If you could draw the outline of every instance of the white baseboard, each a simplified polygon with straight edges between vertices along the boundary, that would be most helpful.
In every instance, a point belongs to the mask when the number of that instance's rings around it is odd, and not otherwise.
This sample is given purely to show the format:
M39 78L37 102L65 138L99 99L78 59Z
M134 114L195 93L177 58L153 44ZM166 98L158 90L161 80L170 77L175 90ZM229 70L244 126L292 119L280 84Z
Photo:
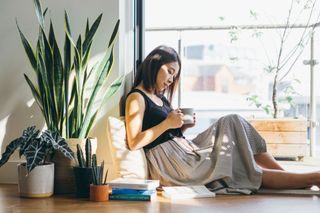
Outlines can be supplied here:
M1 167L0 168L0 183L12 184L16 184L18 183L17 172L17 165L23 161L9 161L6 163Z

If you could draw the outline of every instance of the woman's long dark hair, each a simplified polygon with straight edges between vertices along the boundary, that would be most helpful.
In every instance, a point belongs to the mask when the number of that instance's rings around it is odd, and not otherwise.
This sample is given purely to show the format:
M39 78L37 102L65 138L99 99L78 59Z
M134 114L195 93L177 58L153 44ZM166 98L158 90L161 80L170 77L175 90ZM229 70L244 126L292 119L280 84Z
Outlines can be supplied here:
M152 92L155 90L155 87L157 75L162 65L174 62L178 62L179 65L179 69L176 77L172 83L169 87L164 93L167 93L167 97L171 104L173 94L179 82L181 69L181 61L179 56L177 52L172 48L167 46L161 45L152 50L149 54L144 60L140 66L135 77L133 88L137 86L142 82L145 90Z

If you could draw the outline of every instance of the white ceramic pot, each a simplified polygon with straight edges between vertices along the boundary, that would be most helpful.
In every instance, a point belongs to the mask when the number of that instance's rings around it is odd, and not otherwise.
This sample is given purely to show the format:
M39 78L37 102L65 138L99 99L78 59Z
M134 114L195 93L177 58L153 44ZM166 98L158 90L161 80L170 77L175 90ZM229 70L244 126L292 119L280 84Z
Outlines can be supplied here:
M36 167L28 174L27 173L27 169L24 163L18 165L18 185L19 193L21 197L36 198L50 197L53 193L54 187L54 165L53 163L49 163L44 165L40 165Z

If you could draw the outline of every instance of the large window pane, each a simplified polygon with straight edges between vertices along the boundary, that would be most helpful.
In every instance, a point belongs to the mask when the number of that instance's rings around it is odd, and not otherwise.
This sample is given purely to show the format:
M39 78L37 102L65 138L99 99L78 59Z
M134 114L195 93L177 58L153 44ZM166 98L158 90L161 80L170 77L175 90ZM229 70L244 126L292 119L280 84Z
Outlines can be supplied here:
M257 109L256 105L262 104L262 106L272 105L271 101L273 80L274 75L268 73L276 63L278 58L282 28L274 29L258 29L254 27L263 24L284 24L291 1L284 1L277 7L266 10L274 16L272 20L259 17L259 25L255 16L260 15L254 8L265 12L269 1L259 1L259 5L250 3L254 1L243 1L236 12L227 4L220 5L210 11L210 1L197 1L197 5L192 1L177 1L171 1L167 5L185 4L181 11L171 10L178 7L163 8L157 0L146 7L146 52L161 44L172 46L177 49L179 41L181 42L182 74L180 96L180 107L194 107L196 110L198 123L197 127L186 133L191 137L206 127L218 118L226 114L237 113L247 117L270 117L262 107ZM305 28L293 28L289 32L281 52L283 56L291 55L292 51L296 52L292 58L283 57L282 61L288 61L282 68L280 75L285 77L278 85L278 97L288 100L280 104L280 115L288 117L302 117L307 118L309 114L310 86L310 67L303 64L303 60L310 60L310 43L305 40L299 46L301 35L307 35ZM187 26L199 27L207 25L215 26L214 30L188 30ZM315 57L319 59L319 35L315 33ZM160 18L156 14L161 11L171 15L171 21L165 21L166 16ZM231 29L224 26L244 24L248 27ZM168 28L163 31L152 31L147 28ZM316 71L316 86L319 82L319 73ZM319 115L320 103L316 106ZM184 29L174 30L179 27L184 27ZM179 106L176 98L175 107ZM249 16L243 15L245 10ZM210 18L204 18L206 13ZM317 65L314 70L319 70ZM161 4L166 4L161 0ZM290 70L287 75L286 70ZM319 129L316 134L320 134ZM318 157L320 151L318 147Z

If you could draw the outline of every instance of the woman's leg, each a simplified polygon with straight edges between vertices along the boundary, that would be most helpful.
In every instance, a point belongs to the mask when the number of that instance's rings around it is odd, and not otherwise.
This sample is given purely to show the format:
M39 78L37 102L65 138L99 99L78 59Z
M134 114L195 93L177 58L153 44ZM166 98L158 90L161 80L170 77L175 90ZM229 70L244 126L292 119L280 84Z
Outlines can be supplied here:
M277 189L290 189L305 188L310 187L313 185L320 186L320 172L300 173L293 173L285 171L269 169L263 169L262 182L262 188Z
M270 153L266 152L265 153L261 153L254 155L254 158L257 164L262 167L267 169L284 170L281 166L274 158Z

